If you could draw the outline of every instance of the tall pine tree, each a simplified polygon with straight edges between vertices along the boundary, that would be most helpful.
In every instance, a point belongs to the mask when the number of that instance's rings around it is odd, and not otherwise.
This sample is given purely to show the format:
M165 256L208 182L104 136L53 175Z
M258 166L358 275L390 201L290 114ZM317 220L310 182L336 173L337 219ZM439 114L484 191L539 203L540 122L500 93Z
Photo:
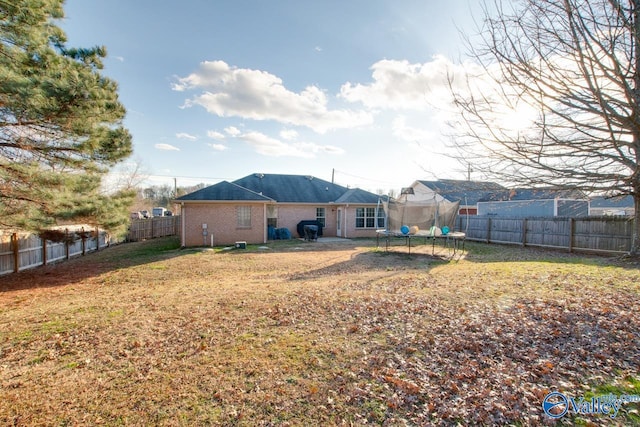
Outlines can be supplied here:
M118 99L116 83L99 73L106 51L104 47L75 49L67 47L65 33L54 22L64 16L62 0L0 0L0 228L39 231L61 220L73 220L104 227L112 231L120 231L127 220L128 203L134 195L126 192L107 194L101 188L101 179L110 168L130 155L132 150L131 136L122 123L126 111Z

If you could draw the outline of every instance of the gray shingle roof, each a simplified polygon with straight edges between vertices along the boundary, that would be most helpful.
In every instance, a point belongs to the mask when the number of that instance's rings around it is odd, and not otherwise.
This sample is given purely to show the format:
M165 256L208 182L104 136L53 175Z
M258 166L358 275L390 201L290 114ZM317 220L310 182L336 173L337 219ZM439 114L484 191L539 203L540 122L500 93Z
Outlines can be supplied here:
M586 199L586 196L582 192L577 190L545 188L529 189L516 188L514 189L499 191L488 194L479 201L512 201L535 200L546 200L559 198L564 199Z
M327 203L336 201L349 189L312 176L296 175L266 174L255 173L239 179L232 183L269 197L278 202L307 203Z
M322 204L334 202L341 203L351 203L374 204L378 202L378 195L359 189L350 189L312 176L296 175L266 174L255 173L244 177L232 182L223 181L219 183L180 197L177 201L273 201L281 203L313 203Z
M379 199L385 200L386 196L379 196L373 193L362 190L358 188L353 188L355 189L350 189L346 192L339 198L335 201L338 203L365 204L371 204L378 203Z
M177 198L177 201L266 201L264 202L272 201L270 198L240 186L234 183L230 183L226 181L221 182L204 188Z

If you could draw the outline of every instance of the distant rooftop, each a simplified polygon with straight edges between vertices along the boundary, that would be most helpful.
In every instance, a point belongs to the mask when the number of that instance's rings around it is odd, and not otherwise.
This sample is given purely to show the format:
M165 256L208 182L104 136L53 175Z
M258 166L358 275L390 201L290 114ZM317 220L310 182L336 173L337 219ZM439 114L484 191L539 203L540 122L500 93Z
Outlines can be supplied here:
M578 190L565 189L543 188L526 189L520 188L515 188L513 189L507 189L500 191L489 193L483 198L479 200L484 202L489 201L512 201L535 200L564 199L585 200L587 198L584 193Z
M492 182L457 180L444 179L436 181L426 181L420 180L419 182L437 193L449 201L459 201L463 204L468 205L475 205L481 199L485 197L492 192L500 191L506 189L502 185Z

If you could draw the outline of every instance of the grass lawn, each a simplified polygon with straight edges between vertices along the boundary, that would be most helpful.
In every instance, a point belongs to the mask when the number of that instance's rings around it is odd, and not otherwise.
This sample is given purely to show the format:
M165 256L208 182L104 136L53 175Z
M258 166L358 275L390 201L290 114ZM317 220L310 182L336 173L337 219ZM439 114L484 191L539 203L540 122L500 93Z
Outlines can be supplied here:
M118 246L66 262L0 278L0 424L5 425L409 425L640 425L639 403L625 403L616 415L569 413L557 421L544 414L541 402L550 391L558 391L584 404L601 395L640 395L640 266L615 258L567 254L526 248L466 243L466 251L451 258L431 257L431 246L413 247L410 256L399 246L388 252L375 247L375 241L357 240L341 243L280 242L244 250L178 249L178 240L171 238Z

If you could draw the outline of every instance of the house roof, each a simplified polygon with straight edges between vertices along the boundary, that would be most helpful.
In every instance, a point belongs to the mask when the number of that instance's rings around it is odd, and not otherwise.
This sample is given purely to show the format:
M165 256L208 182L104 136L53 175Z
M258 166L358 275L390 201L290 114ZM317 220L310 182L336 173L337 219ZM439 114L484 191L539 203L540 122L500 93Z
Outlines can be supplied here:
M255 173L231 182L224 181L178 198L177 201L236 201L240 200L249 201L268 201L282 203L349 203L376 204L378 200L378 195L359 189L350 189L312 176L296 175L268 174Z
M468 205L474 205L488 194L492 192L504 190L504 186L491 182L455 180L445 179L436 181L417 181L451 202L460 201Z
M278 202L303 203L327 203L335 201L348 191L348 188L311 176L297 175L267 174L255 173L235 181L233 183L258 193L265 195Z
M204 188L177 198L177 201L236 201L240 200L245 201L273 201L270 198L233 183L224 181Z
M339 203L364 204L371 204L378 203L378 200L382 199L386 199L386 196L379 196L373 193L359 189L360 188L353 188L355 189L350 189L346 192L339 198L334 202Z
M628 196L604 197L600 196L592 198L590 204L591 208L629 208L634 206L633 196L627 195Z
M512 189L493 192L486 194L486 196L479 200L483 202L492 201L515 201L538 200L546 200L559 198L564 199L584 200L586 197L583 192L578 190L564 189L542 188L525 189L521 188Z

